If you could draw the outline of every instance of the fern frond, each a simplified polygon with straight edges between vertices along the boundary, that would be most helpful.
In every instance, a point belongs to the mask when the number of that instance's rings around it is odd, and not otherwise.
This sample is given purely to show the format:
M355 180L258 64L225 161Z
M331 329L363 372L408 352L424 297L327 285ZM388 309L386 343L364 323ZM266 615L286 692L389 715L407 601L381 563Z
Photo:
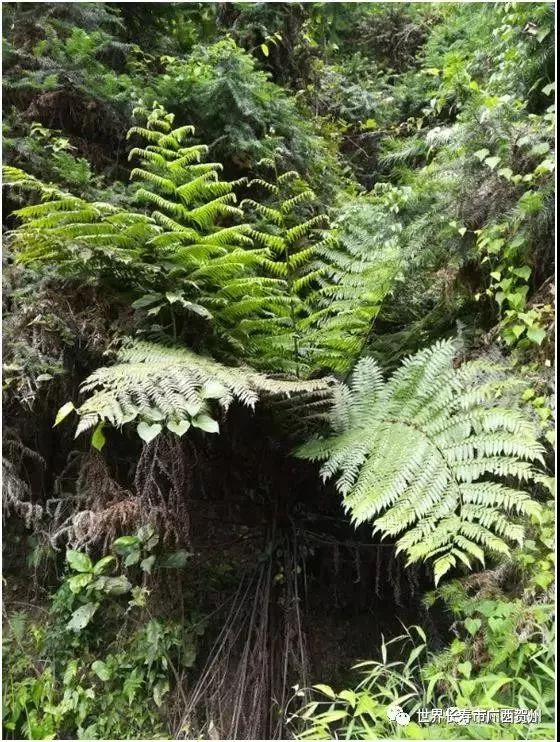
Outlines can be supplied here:
M163 425L179 420L192 421L195 426L198 417L220 408L225 412L234 400L253 409L259 398L286 398L300 394L328 396L334 382L331 378L304 382L271 378L246 367L225 367L209 357L201 356L185 348L172 347L141 341L127 341L118 354L115 365L98 369L82 384L82 392L89 394L88 398L77 411L80 418L77 435L102 421L117 427L133 422L159 423Z
M313 441L299 449L299 455L314 460L325 460L321 470L324 479L337 475L337 487L343 496L343 502L354 523L372 522L375 529L385 536L397 537L397 550L406 552L410 562L437 557L434 566L436 582L459 561L467 564L473 557L481 562L485 552L507 553L507 542L521 542L524 528L513 516L537 514L539 507L527 493L499 480L529 481L536 475L535 464L544 462L536 428L516 410L503 408L492 401L486 389L479 395L476 390L491 384L487 376L467 366L455 370L453 363L455 348L452 341L438 343L408 358L386 383L376 363L367 357L358 363L350 386L345 393L345 409L336 411L336 435Z

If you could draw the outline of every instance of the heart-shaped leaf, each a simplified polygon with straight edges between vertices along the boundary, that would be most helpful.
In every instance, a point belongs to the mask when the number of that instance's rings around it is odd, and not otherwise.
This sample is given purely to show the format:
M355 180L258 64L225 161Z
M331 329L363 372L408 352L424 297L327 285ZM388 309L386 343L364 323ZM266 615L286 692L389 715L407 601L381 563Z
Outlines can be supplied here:
M488 624L493 633L502 633L505 623L503 618L495 617L490 617L488 620Z
M143 421L138 424L137 429L138 435L147 443L154 439L157 435L161 432L162 428L161 424L155 423L151 425Z
M182 420L172 420L167 422L167 427L170 431L174 433L180 437L192 426L189 420L184 419Z
M485 163L489 168L493 170L499 163L501 159L501 158L497 156L492 156L494 157L489 157L485 159Z
M476 618L467 618L464 622L465 628L473 637L480 628L482 624L481 620Z
M528 328L527 333L527 337L533 342L539 345L542 343L546 336L546 332L544 329L537 326L532 327Z
M189 400L184 406L188 414L192 417L196 416L200 412L203 407L203 403L202 400Z

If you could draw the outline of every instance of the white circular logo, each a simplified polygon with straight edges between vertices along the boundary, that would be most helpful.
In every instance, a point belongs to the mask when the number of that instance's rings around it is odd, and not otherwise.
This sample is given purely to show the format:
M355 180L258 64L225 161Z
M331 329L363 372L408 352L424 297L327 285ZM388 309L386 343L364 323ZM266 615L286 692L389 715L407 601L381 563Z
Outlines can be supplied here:
M389 719L395 722L401 726L405 726L409 724L410 720L410 716L405 712L402 709L399 705L392 705L388 707L386 712Z

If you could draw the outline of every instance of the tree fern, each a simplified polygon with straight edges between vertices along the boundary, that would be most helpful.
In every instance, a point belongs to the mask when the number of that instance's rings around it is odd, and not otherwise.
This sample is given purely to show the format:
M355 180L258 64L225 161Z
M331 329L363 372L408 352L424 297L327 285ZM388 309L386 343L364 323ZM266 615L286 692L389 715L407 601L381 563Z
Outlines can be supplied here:
M219 180L220 164L202 161L207 147L191 143L192 127L173 128L173 116L156 104L150 110L137 109L135 113L147 123L132 128L128 135L145 141L129 153L136 165L130 174L137 187L135 198L146 214L105 203L89 202L45 185L21 172L10 168L9 179L14 186L38 191L44 201L16 211L23 224L11 236L18 260L33 265L55 265L58 274L99 282L126 291L136 309L145 313L145 331L156 337L201 343L227 360L239 357L263 370L291 373L305 378L324 368L345 372L359 355L371 329L371 324L393 281L399 237L386 224L385 200L373 211L378 229L372 238L371 213L355 210L363 215L362 224L342 228L337 236L326 229L329 222L306 183L292 170L279 175L271 182L258 178L251 183L253 197L242 202L252 224L235 224L242 212L235 203L235 183ZM196 317L206 320L205 328Z
M130 177L138 184L134 198L147 213L127 210L107 203L92 203L50 187L14 168L6 169L7 180L15 187L37 191L44 202L19 209L16 214L23 224L10 235L18 261L35 265L55 265L59 274L108 284L131 295L136 308L145 309L148 314L148 326L175 340L184 332L188 333L193 313L206 318L214 318L217 333L224 337L229 320L221 323L220 310L232 308L236 296L240 301L258 292L260 263L268 249L254 249L248 226L234 223L243 214L237 206L234 190L240 183L219 180L220 164L200 162L208 150L204 145L187 143L193 127L172 128L173 117L156 104L150 110L136 109L135 113L146 120L145 126L133 126L128 135L145 139L145 146L132 149L130 157L138 162ZM228 284L248 274L254 276L251 292L239 297L239 283L228 292ZM156 316L160 321L159 326L153 322Z
M532 465L543 460L535 427L517 410L500 406L495 390L506 382L475 361L454 369L454 344L447 340L409 357L387 382L383 380L379 366L370 358L361 359L333 414L334 435L310 442L298 450L301 457L325 461L321 470L324 479L337 475L337 487L354 524L371 522L384 537L396 538L397 550L406 552L409 563L433 558L436 581L454 566L463 563L470 566L472 559L484 562L484 553L508 553L507 541L522 542L523 528L514 516L536 514L538 507L528 494L512 486L509 481L529 482L536 474Z

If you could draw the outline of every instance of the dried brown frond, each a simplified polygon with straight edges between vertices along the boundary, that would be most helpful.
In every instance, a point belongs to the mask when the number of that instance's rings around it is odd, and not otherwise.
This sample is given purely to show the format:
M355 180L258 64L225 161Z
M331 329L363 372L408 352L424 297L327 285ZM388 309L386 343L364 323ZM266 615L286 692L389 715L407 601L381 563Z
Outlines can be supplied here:
M96 451L69 457L69 463L57 480L57 496L48 501L47 508L52 521L49 538L55 549L63 543L75 549L98 547L106 549L116 537L136 532L140 526L149 523L155 527L165 544L186 545L189 541L189 519L186 505L190 484L190 473L181 444L170 436L162 436L144 447L137 466L134 493L120 485L111 474L102 455ZM73 495L64 491L76 465L79 469L74 475Z
M27 466L31 461L40 466L44 467L44 459L35 451L26 446L11 432L7 430L3 443L4 455L2 459L2 510L3 520L13 514L23 519L27 528L37 527L43 515L43 507L39 504L32 501L33 496L28 479Z

